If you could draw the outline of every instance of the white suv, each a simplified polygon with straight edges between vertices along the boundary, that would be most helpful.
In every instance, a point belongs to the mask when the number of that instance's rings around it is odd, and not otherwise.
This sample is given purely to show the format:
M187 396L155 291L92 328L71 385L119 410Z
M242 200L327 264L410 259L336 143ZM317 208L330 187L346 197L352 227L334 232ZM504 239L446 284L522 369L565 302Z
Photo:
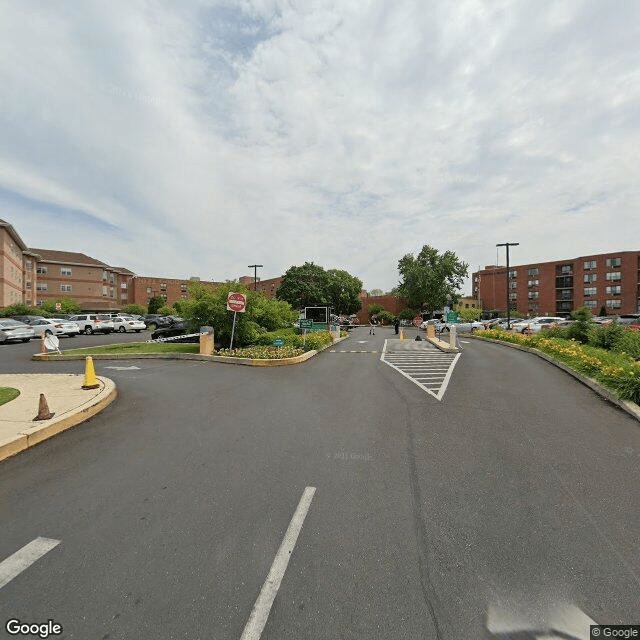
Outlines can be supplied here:
M77 323L80 328L80 331L86 334L91 334L99 332L107 334L114 331L114 324L110 317L106 315L94 314L80 314L70 317L69 321Z

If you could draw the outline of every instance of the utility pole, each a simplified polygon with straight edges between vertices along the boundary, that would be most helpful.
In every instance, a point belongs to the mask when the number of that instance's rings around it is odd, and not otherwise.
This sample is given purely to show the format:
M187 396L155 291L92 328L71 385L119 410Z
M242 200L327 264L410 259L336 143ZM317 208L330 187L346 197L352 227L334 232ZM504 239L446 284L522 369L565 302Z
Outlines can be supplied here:
M509 246L519 246L519 243L506 243L496 244L496 247L502 246L506 246L506 267L507 271L506 276L506 288L507 292L506 296L507 300L507 330L510 330L510 306L509 271Z
M261 268L264 266L262 265L255 264L253 265L248 265L249 268L253 268L254 270L254 291L258 290L257 289L257 268Z

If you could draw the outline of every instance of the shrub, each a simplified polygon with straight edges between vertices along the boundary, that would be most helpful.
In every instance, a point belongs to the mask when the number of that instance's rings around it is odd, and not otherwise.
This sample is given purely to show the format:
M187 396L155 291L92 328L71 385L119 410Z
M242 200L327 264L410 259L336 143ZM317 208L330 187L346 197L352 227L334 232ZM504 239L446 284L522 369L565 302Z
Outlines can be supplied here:
M26 305L21 303L8 306L3 310L0 313L3 317L8 317L16 315L42 315L40 308L32 307Z
M138 304L129 304L122 307L121 313L125 314L145 316L146 312L144 307Z
M615 323L608 325L593 326L589 332L589 344L593 346L609 350L616 350L616 346L621 340L626 330L621 326Z
M310 332L307 332L306 339L306 350L319 350L333 342L333 335L328 331L314 331Z
M393 322L395 320L395 316L391 313L388 311L383 309L383 310L378 313L377 316L379 321L383 324L386 322L389 323Z
M260 334L257 338L255 342L256 345L268 346L272 346L273 341L277 338L280 338L284 340L286 346L298 348L301 348L303 344L303 336L298 333L295 329L290 328L288 329L280 329L276 331L271 331Z
M588 307L584 306L571 313L571 318L576 322L567 328L567 337L570 339L575 339L585 345L588 341L588 334L590 329L594 327L591 311Z

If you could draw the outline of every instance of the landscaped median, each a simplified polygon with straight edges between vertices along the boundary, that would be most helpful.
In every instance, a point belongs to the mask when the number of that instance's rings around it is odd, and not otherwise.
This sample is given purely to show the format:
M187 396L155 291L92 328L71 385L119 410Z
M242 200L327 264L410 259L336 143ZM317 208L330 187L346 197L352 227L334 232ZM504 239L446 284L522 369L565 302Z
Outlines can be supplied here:
M83 359L90 355L94 360L135 359L180 359L197 360L266 367L273 366L283 366L301 363L309 359L324 349L346 338L334 339L330 332L314 332L313 337L309 342L308 350L290 345L279 347L258 345L233 349L223 349L215 351L212 355L200 355L198 344L192 344L140 342L121 344L102 345L102 346L66 350L61 353L34 354L31 359L49 361Z
M561 365L612 392L613 399L617 399L625 403L632 403L636 405L634 413L640 420L640 410L637 406L640 402L640 362L628 354L587 345L575 340L548 337L543 334L526 335L491 329L478 331L473 335L478 338L498 342L509 343L545 356Z

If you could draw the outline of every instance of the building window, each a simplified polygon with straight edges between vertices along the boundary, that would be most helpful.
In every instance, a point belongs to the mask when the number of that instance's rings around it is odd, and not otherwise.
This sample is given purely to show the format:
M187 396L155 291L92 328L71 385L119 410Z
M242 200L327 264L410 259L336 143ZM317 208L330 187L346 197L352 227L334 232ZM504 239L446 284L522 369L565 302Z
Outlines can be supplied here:
M125 289L126 291L127 287L127 283L123 282L124 283L121 283L120 287L121 289Z
M531 300L537 300L539 297L539 292L528 292L528 298Z
M166 291L167 289L167 284L165 283L161 283L160 286L160 290L162 291Z
M573 298L573 291L570 289L565 289L557 291L557 300L572 300Z
M595 287L585 287L584 290L584 296L589 296L596 295L597 293L597 288Z
M511 281L513 282L509 282L509 288L512 289L516 289L517 287L517 281Z
M127 300L128 296L128 294L126 293L121 293L120 297L122 301L123 300Z
M539 268L530 268L528 271L528 275L531 276L535 276L539 275Z
M27 289L31 289L32 288L32 284L31 281L26 281L26 283L25 284Z
M102 289L102 296L106 297L108 295L107 286L103 286Z
M71 276L72 274L72 269L69 267L61 267L60 270L60 274L63 276Z
M510 270L508 273L508 278L516 278L517 276L517 270Z
M509 299L513 301L513 300L517 300L517 292L510 292L509 295Z
M615 286L610 286L606 287L606 293L609 294L616 295L620 295L622 292L622 288L619 284Z
M563 301L557 303L557 311L564 312L571 311L572 309L572 302L570 301Z
M68 284L61 284L60 286L60 290L63 292L71 292L72 290L72 285Z
M103 280L107 280L108 276L107 271L105 270L103 270L102 278Z
M621 300L619 299L610 299L606 301L606 306L609 308L621 308Z
M621 280L622 276L621 272L607 272L606 277L607 281L617 281Z
M609 267L620 267L621 265L621 258L617 257L619 258L610 258L606 259L606 266Z
M43 275L47 275L48 271L46 266L38 266L36 269L36 273L39 274Z
M556 288L573 288L573 276L560 276L556 278Z
M161 296L164 300L166 303L167 299L167 295L165 294L161 295Z
M25 270L31 272L32 270L32 261L30 260L26 260L25 263Z
M584 283L592 283L597 281L597 274L585 274L584 277Z
M43 283L39 282L36 285L36 290L39 291L47 291L48 287L47 283Z
M112 273L110 273L109 276L109 282L112 284L116 283L115 282L115 275Z
M593 309L597 308L597 300L587 300L584 302L584 306L589 307L587 308Z
M152 289L151 287L147 287L147 294L151 295L152 293Z
M533 280L529 280L528 283L528 287L535 287L539 286L539 280L537 279Z
M187 290L187 286L184 282L182 285L181 283L181 292L186 292Z
M115 296L115 291L114 287L110 287L109 292L111 298L114 298Z
M589 270L597 268L597 263L596 259L591 261L585 261L584 264L584 270Z

